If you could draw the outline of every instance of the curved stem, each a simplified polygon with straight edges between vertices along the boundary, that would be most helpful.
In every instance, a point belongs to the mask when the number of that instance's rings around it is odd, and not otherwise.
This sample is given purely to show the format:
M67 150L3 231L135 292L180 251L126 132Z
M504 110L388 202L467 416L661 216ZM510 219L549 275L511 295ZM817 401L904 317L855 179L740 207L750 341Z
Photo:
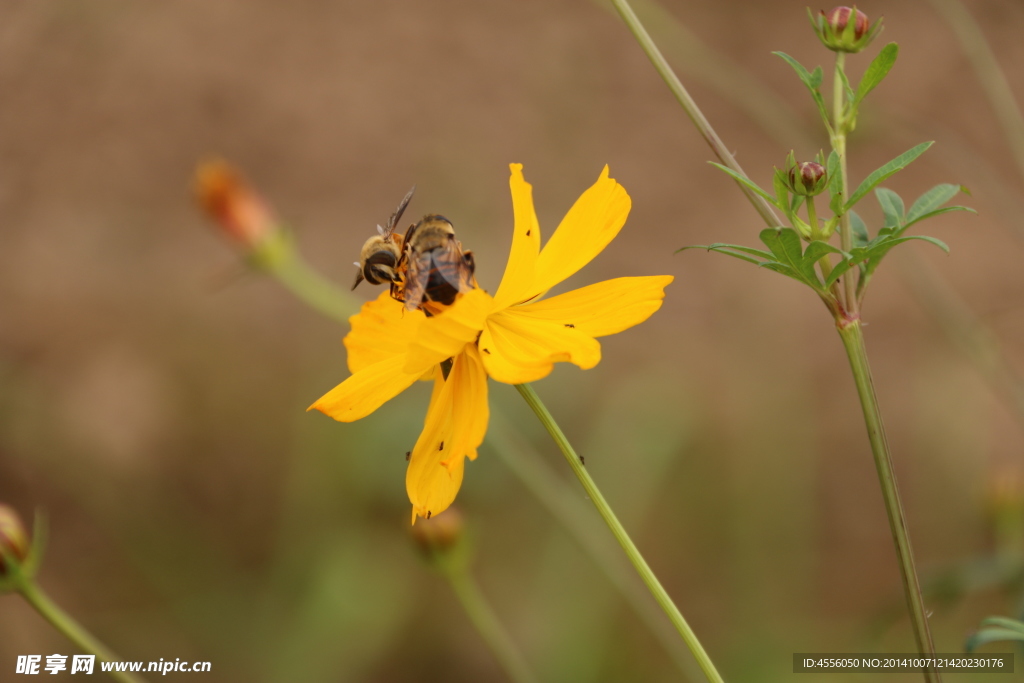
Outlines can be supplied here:
M497 617L480 588L463 564L441 557L436 557L436 564L449 583L470 619L509 678L515 683L537 683L537 679Z
M933 655L935 651L924 606L906 521L870 370L860 320L855 320L849 324L838 329L849 359L860 399L897 555L906 599L919 652ZM927 671L925 675L927 681L941 681L937 672Z
M698 639L619 521L562 431L533 388L527 384L521 384L516 387L558 446L592 502L623 549L636 570L658 603L674 625L693 654L708 680L714 683L722 683L723 680Z
M260 247L252 256L254 265L275 278L298 298L315 310L339 322L346 323L349 317L357 312L359 307L353 296L322 276L308 265L293 246L283 238L275 244L269 244L267 252L262 252Z
M692 122L723 164L745 178L745 173L728 149L721 140L672 69L634 12L627 0L610 0L635 38L682 107ZM771 228L782 225L768 202L740 183L737 184Z
M109 662L120 661L118 657L109 650L48 597L31 578L25 578L17 587L18 591L40 615L85 653L95 655L97 660ZM109 676L123 683L143 683L143 679L128 672L109 671Z

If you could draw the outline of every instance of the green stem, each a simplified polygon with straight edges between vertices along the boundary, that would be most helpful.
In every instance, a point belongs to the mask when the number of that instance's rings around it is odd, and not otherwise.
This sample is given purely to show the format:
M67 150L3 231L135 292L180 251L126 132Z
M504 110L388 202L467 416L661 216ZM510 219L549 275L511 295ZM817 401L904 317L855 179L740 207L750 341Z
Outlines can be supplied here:
M841 75L845 67L845 52L835 52L836 56L833 87L833 134L832 145L839 158L841 181L841 201L846 202L849 196L846 148L847 123L843 112L844 106L844 87ZM857 297L854 274L858 269L850 269L842 278L846 316L852 319L859 317L859 304ZM840 238L842 250L848 254L853 250L852 230L848 211L844 211L840 217Z
M746 177L745 173L729 150L721 140L672 69L634 12L627 0L610 0L662 78L681 105L689 118L723 164L741 176ZM771 228L782 224L767 201L739 182L737 184Z
M627 533L591 477L573 448L540 398L529 384L514 385L558 446L592 502L610 529L638 573L658 603L674 625L693 654L708 680L714 683L722 683L723 680L698 639Z
M537 683L537 679L505 630L479 587L466 568L464 563L440 556L435 556L435 564L448 581L470 619L510 679L516 683Z
M253 266L274 277L287 289L309 306L328 317L346 324L349 317L357 312L359 307L353 296L322 276L308 265L297 251L288 233L283 230L278 229L252 251L249 256L250 261Z
M858 319L837 327L848 356L861 403L889 522L898 557L904 591L919 653L933 655L935 651L925 610L904 512L870 370L861 324ZM937 682L942 680L935 671L927 671L925 675L926 680Z
M809 223L811 227L811 240L823 240L815 205L815 200L813 196L809 196L806 200L806 204ZM826 253L818 262L824 280L827 280L832 270L830 255Z
M506 466L548 511L602 572L659 642L687 680L699 676L692 659L681 648L674 629L664 619L661 611L650 599L643 585L639 583L611 540L607 538L580 498L569 494L568 487L533 450L516 443L516 435L502 414L492 410L488 431L485 441Z
M26 577L20 583L17 590L30 604L41 615L53 626L85 653L95 655L98 661L115 662L121 660L116 656L50 599L32 579ZM143 683L143 679L128 672L110 671L109 676L123 683Z

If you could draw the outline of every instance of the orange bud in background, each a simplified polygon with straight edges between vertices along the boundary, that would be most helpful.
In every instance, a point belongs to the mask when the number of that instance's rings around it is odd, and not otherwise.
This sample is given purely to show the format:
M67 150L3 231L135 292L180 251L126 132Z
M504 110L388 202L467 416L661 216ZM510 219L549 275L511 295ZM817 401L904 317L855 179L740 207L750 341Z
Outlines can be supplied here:
M213 220L233 239L250 248L255 247L267 238L275 229L275 221L267 205L236 170L223 160L218 159L203 163L198 167L195 179L195 191L200 204Z
M421 519L410 528L411 535L421 551L428 557L438 554L444 554L457 546L462 537L464 525L462 516L457 508L453 507L436 516Z
M9 506L0 503L0 547L2 551L0 555L0 576L6 574L6 558L11 557L22 563L27 557L30 545L24 526L17 512Z

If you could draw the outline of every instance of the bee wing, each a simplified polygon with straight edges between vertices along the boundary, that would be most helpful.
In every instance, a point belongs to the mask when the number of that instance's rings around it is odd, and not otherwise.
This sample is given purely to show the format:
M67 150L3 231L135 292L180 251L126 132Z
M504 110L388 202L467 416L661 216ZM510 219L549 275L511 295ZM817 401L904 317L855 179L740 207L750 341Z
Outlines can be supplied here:
M406 276L403 297L406 310L413 310L419 307L424 297L426 286L430 277L433 262L432 253L412 254L407 250L405 256L407 260Z
M416 188L414 185L401 201L395 211L389 219L382 235L386 237L392 234L406 208L411 200Z
M461 249L461 245L454 237L450 237L443 246L433 250L432 255L435 269L443 278L448 283L459 292L464 292L474 288L473 272Z

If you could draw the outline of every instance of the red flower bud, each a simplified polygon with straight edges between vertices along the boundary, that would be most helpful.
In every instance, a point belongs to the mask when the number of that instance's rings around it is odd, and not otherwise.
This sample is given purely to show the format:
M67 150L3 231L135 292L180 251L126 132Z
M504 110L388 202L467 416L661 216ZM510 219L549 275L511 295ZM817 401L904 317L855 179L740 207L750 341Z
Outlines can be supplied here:
M854 39L859 40L868 31L869 25L867 16L859 10L845 6L840 6L831 10L825 18L829 26L837 33L843 32L846 28L849 22L851 15L855 15L854 30Z
M237 171L221 159L204 163L196 170L195 191L200 204L213 220L232 238L251 248L263 241L275 228L275 221L270 211L262 199L246 182Z
M870 43L881 29L881 19L871 23L866 15L855 7L838 6L828 12L820 11L815 17L808 8L808 14L814 29L822 43L831 51L853 53L860 52Z

